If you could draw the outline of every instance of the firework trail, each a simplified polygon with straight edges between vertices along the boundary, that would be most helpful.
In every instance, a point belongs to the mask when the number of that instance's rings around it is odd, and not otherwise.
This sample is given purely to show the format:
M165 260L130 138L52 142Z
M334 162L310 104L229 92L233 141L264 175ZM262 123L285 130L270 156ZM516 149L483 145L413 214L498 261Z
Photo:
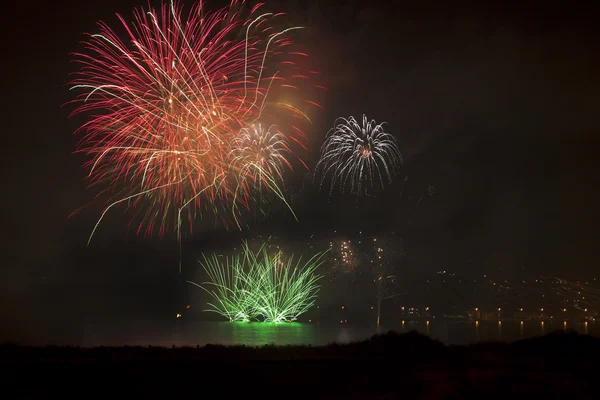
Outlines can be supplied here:
M377 321L377 325L380 325L382 306L383 301L399 296L404 293L392 293L391 290L396 281L396 275L392 263L398 260L399 252L402 253L402 240L394 240L392 235L387 237L374 237L372 243L371 264L372 266L373 280L376 286Z
M367 188L373 188L377 179L384 188L384 176L390 184L397 165L403 162L402 156L392 135L384 132L383 124L378 124L373 120L369 121L364 115L361 126L353 117L336 119L334 128L329 131L326 139L321 149L321 156L315 169L315 178L317 170L322 169L321 188L327 175L331 172L332 176L330 195L339 181L343 195L347 184L349 184L351 192L357 196L367 194Z
M184 17L182 7L176 3L162 4L158 9L136 10L132 24L119 17L127 37L125 41L106 24L100 22L100 32L89 36L85 52L74 54L75 60L81 67L72 81L72 89L78 91L77 107L73 114L84 113L90 118L77 131L83 134L78 150L91 157L87 163L90 185L106 185L102 193L110 198L92 233L90 239L107 211L114 206L122 204L136 208L140 220L137 233L151 234L157 227L162 237L169 224L180 234L181 224L186 219L190 227L195 216L211 211L226 223L229 213L251 208L253 199L248 187L261 185L272 191L282 179L280 163L287 165L280 147L272 147L271 161L263 164L242 156L245 138L257 125L257 120L279 118L286 112L288 117L310 122L302 107L315 103L288 92L302 93L309 77L301 73L295 60L307 54L288 51L293 43L288 35L300 26L277 30L272 23L283 14L261 13L261 3L248 11L243 2L233 0L230 6L215 12L204 12L202 2L196 3ZM294 124L284 140L283 133L274 134L279 144L288 139L301 144L305 134Z

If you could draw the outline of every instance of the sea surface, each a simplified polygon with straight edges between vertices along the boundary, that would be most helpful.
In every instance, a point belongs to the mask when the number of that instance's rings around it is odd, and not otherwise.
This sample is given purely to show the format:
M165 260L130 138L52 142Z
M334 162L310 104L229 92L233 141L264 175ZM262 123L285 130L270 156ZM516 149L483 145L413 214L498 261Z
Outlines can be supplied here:
M510 342L521 339L539 336L556 331L573 331L600 337L600 325L596 322L528 321L478 321L406 321L393 326L343 323L337 324L297 323L242 323L178 320L167 324L148 321L130 321L116 325L95 324L86 326L85 331L77 344L83 346L150 346L201 346L209 344L259 346L268 344L283 345L324 345L332 343L348 343L366 339L378 333L385 333L391 330L401 333L412 331L420 332L449 345L464 345L477 342L500 341Z

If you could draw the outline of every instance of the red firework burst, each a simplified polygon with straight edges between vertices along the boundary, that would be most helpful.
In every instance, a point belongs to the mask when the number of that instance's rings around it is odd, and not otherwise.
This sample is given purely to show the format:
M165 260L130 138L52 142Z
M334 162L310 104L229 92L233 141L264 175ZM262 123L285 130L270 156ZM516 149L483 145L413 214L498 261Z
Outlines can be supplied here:
M161 236L169 223L179 231L184 211L190 223L195 215L210 208L225 221L226 209L237 220L238 204L250 209L252 198L247 190L239 190L240 181L247 185L249 168L230 162L245 128L262 119L276 118L279 113L286 111L301 119L309 118L290 98L298 100L301 90L289 97L284 92L307 81L294 60L307 54L285 50L293 43L287 35L298 27L276 30L271 23L283 14L261 13L261 3L248 10L243 2L233 1L230 6L212 13L204 13L201 2L196 3L183 18L183 8L176 4L164 4L158 9L136 10L131 25L119 16L126 34L126 40L105 24L100 22L100 32L89 37L85 52L75 54L75 61L82 65L72 81L72 88L79 91L75 113L86 113L90 119L77 130L84 133L78 150L91 157L86 166L90 168L90 185L105 183L109 200L92 234L110 207L125 203L135 206L142 214L138 229L150 234L158 225ZM287 138L300 143L304 135L294 126ZM258 171L256 180L262 184L268 171ZM308 99L300 104L316 104ZM244 179L237 177L242 170Z

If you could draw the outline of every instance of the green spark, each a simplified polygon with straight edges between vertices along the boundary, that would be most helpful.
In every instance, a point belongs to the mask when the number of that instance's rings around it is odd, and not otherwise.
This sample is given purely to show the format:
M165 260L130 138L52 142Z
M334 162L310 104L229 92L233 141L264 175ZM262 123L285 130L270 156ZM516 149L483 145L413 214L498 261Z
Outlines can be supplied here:
M272 254L264 243L257 251L252 251L245 241L242 245L242 254L229 257L216 255L209 257L204 256L200 262L208 276L208 281L200 285L193 282L188 282L205 290L212 298L206 311L215 312L232 321L292 322L313 306L320 288L318 282L323 276L316 274L316 270L323 262L326 251L318 253L303 261L303 256L295 260L293 254L287 258L280 249Z

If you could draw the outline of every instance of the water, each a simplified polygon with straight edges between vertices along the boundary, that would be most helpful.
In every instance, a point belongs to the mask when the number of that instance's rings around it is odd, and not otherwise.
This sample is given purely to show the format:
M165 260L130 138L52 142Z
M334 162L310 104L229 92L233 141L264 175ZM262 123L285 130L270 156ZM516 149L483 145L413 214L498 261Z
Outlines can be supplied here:
M81 345L86 346L112 345L199 346L210 344L259 346L268 344L285 345L324 345L335 342L340 343L347 343L366 339L377 333L383 333L393 330L400 333L404 332L415 331L425 334L446 344L459 345L489 341L511 341L543 335L551 332L571 330L596 336L600 335L600 326L596 323L573 322L529 321L520 322L508 321L498 322L486 321L475 322L471 321L408 321L391 326L340 324L291 323L287 324L261 323L240 323L179 320L168 326L156 324L148 321L134 321L109 328L105 326L88 326Z

